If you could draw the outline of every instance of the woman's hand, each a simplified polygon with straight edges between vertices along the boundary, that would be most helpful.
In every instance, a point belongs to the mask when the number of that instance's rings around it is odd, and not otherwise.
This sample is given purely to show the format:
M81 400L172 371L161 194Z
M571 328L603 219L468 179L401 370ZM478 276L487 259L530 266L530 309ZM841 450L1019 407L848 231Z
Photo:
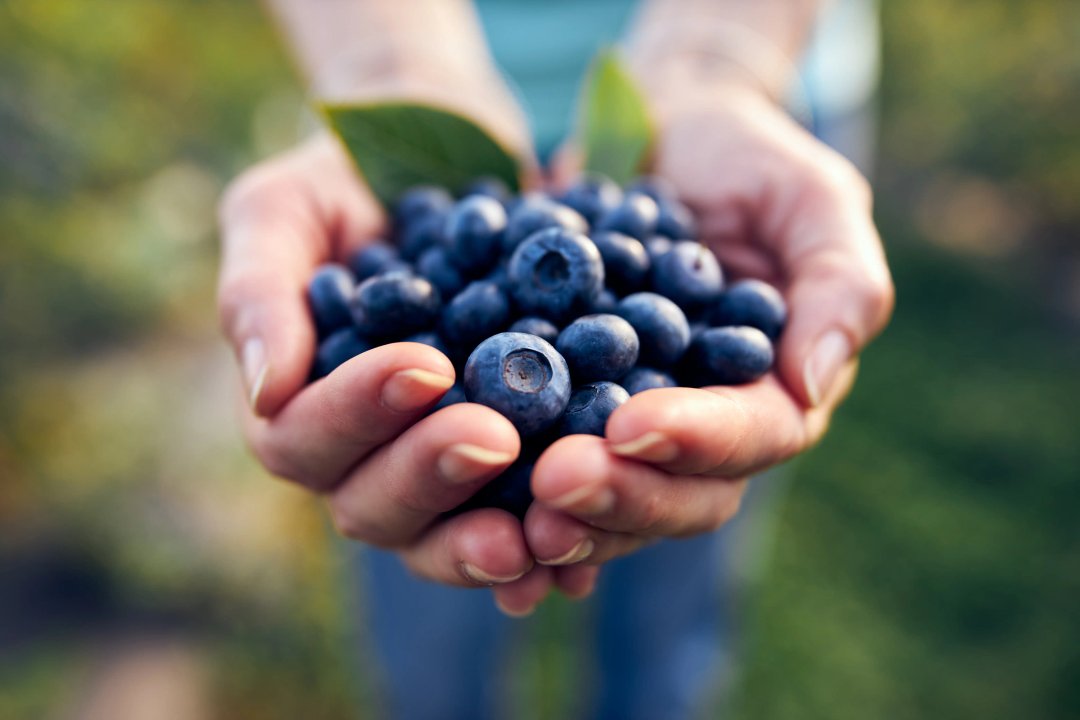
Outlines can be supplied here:
M349 361L325 378L306 384L317 340L304 295L308 281L319 264L338 259L378 237L383 227L382 213L336 141L324 134L245 173L228 191L220 211L224 244L219 293L221 322L241 367L248 398L244 420L245 436L261 463L271 472L326 495L336 527L348 537L399 550L406 564L422 577L453 585L482 586L516 580L533 566L519 520L500 510L480 510L440 521L440 514L457 506L509 465L519 453L519 438L511 423L492 409L472 404L455 405L425 416L454 381L454 367L444 355L429 347L409 342L379 347Z
M703 241L716 252L729 278L756 277L772 282L783 292L789 307L789 321L780 341L774 373L747 386L657 389L634 396L610 417L604 438L577 436L564 438L545 452L537 464L531 484L537 500L524 521L528 547L542 566L598 565L662 538L692 535L717 529L737 512L749 476L806 450L824 434L832 413L853 385L859 350L884 327L893 307L893 286L871 215L870 186L849 163L807 133L760 93L734 82L720 91L669 97L657 105L660 133L654 170L669 179L698 216ZM521 612L539 599L510 585L497 589L505 604ZM573 175L572 155L564 153L557 176Z

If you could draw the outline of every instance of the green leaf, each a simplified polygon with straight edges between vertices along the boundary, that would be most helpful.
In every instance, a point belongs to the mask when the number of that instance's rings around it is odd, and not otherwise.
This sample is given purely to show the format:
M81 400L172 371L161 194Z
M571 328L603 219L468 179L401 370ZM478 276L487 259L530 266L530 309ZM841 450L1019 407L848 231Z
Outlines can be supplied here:
M604 174L621 184L626 184L644 169L653 140L653 127L643 95L615 52L609 49L600 52L593 63L582 95L579 134L583 147L586 170Z
M382 102L344 105L322 105L321 110L350 153L375 195L385 206L389 206L407 189L418 184L434 184L458 193L470 181L483 176L497 177L507 183L513 191L518 189L520 167L517 159L482 129L463 116L436 107L404 102Z

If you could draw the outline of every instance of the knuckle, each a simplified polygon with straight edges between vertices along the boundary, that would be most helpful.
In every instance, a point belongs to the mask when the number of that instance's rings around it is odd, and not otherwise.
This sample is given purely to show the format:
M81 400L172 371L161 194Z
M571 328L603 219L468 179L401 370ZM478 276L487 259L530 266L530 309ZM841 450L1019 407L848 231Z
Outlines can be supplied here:
M330 511L331 519L336 530L343 537L375 546L385 548L394 548L398 546L393 537L387 533L381 523L369 513L356 512L350 505L339 497L333 497L330 502Z
M660 493L652 492L643 497L639 502L638 507L637 520L638 532L645 534L654 534L666 520L665 503Z
M269 440L264 437L257 436L248 441L251 449L259 463L272 475L297 482L302 482L298 468L290 453L280 446L280 444Z

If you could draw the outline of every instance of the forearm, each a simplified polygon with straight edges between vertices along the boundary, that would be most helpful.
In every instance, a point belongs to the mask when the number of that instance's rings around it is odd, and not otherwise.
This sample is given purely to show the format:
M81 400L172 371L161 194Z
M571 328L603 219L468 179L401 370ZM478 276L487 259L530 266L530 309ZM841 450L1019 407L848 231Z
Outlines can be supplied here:
M531 155L531 143L525 119L494 65L470 0L264 0L279 24L312 95L319 100L340 102L397 99L423 102L456 111L481 124L521 156Z
M264 0L278 21L311 92L322 99L348 99L369 94L372 85L381 85L388 76L397 79L418 74L432 76L433 81L443 78L474 76L491 72L491 65L480 27L471 4L466 0L409 0L405 2L390 0Z
M754 84L774 98L781 98L793 78L794 71L820 12L830 0L645 0L627 38L626 47L631 67L650 95L665 94L733 82Z

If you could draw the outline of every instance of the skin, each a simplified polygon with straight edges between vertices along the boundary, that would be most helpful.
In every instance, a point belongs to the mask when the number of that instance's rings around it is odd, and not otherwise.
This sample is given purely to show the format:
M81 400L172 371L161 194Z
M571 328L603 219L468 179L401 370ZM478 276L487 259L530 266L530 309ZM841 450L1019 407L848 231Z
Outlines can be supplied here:
M409 342L382 346L351 360L326 378L305 386L316 337L304 301L304 288L316 267L378 238L385 222L375 201L334 139L321 135L244 173L229 189L220 208L224 250L218 300L223 328L236 353L246 389L245 436L264 467L325 496L336 527L346 537L397 550L408 567L423 578L464 587L492 587L497 605L510 615L528 614L553 587L576 599L591 593L601 564L665 537L683 537L716 529L736 514L749 476L798 454L818 441L854 381L858 351L885 326L893 305L893 287L872 217L869 185L847 162L807 134L770 100L772 80L732 63L700 70L698 55L656 40L664 23L678 15L677 3L655 2L647 10L651 30L632 37L629 53L658 123L655 171L670 179L699 216L703 239L716 251L729 277L756 276L778 285L790 307L790 320L779 345L776 371L754 384L738 387L656 389L634 396L610 417L606 437L574 436L559 440L540 457L531 483L537 500L522 524L502 510L475 510L446 521L438 519L513 462L521 444L510 422L491 409L472 404L454 405L424 418L455 378L450 361L430 347ZM494 101L490 68L448 69L402 51L410 63L381 63L379 87L419 101L454 96L457 108L504 138L526 137L518 111ZM798 40L798 26L761 12L775 2L714 4L785 49ZM307 25L292 40L308 78L344 76ZM383 38L425 31L393 20L392 3L354 3L383 13L365 20L384 23ZM556 161L552 181L564 185L579 168L570 146ZM342 3L312 5L304 23L329 22ZM272 2L287 26L299 0ZM475 22L466 12L456 22Z

